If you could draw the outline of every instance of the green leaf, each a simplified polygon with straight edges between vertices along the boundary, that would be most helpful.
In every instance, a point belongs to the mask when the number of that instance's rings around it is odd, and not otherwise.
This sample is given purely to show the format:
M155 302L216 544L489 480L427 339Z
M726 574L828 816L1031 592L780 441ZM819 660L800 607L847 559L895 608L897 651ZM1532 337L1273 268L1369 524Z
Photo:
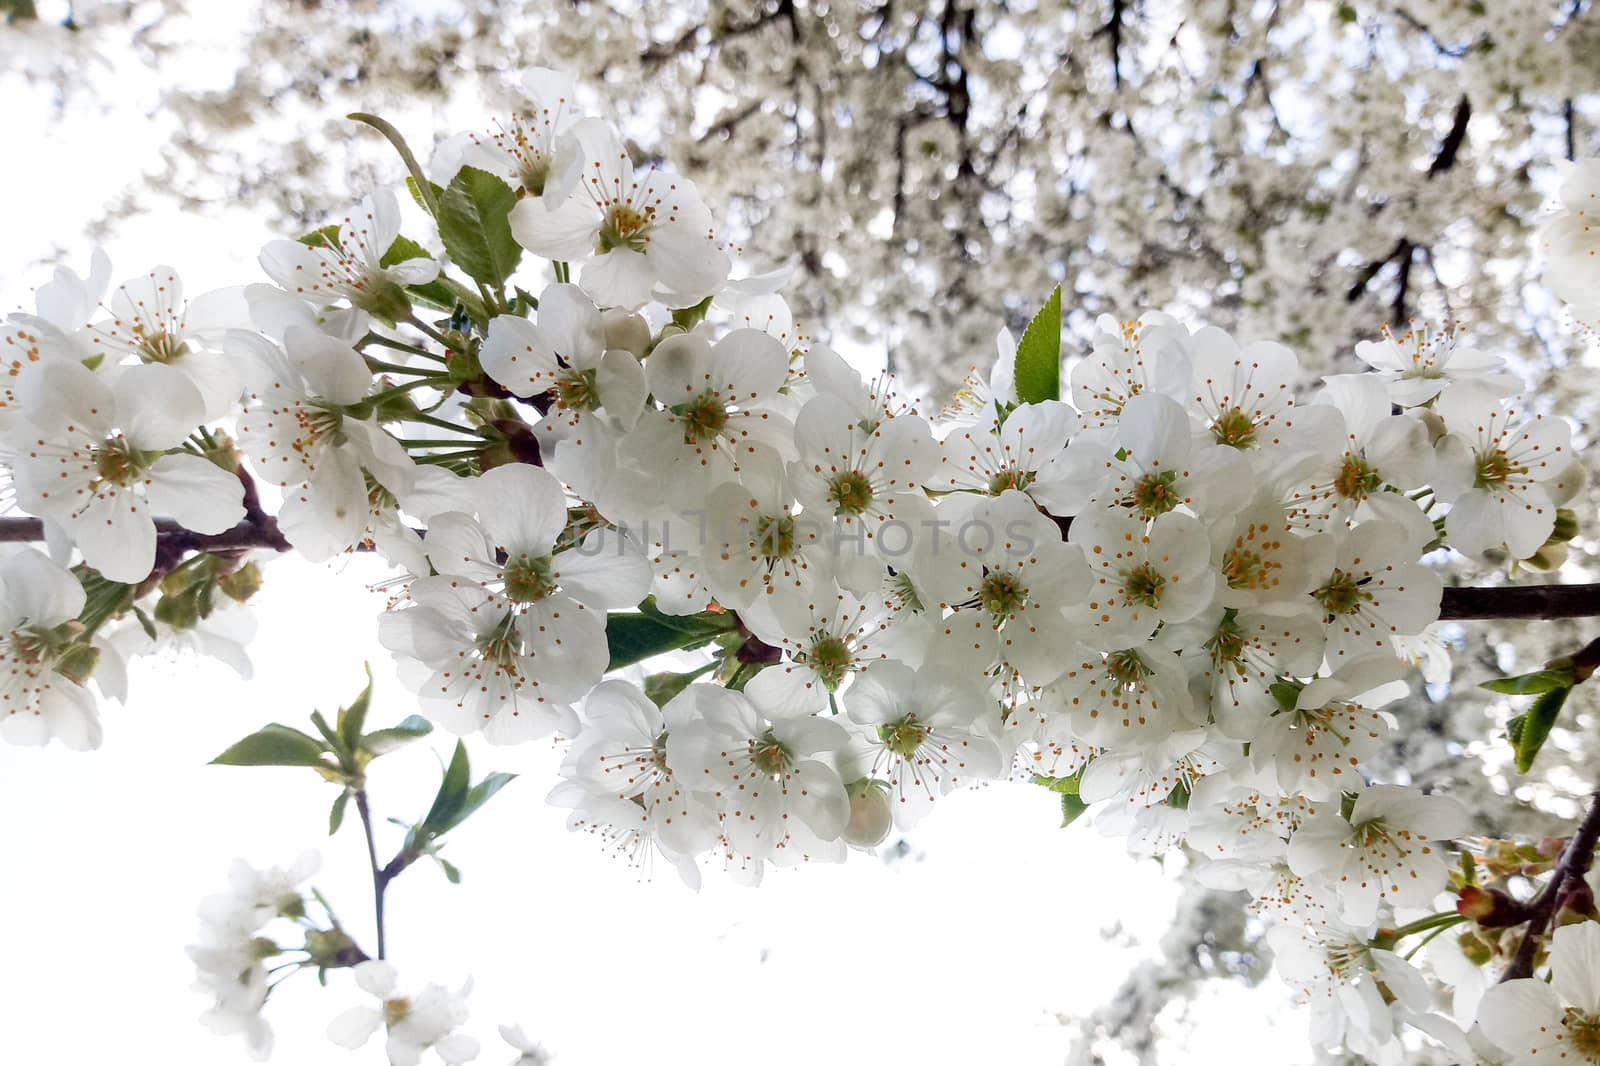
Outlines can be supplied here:
M1515 740L1515 763L1520 773L1527 773L1559 717L1562 708L1572 690L1569 686L1546 691L1537 698L1524 715Z
M704 612L696 615L674 616L664 614L655 608L652 601L646 599L637 613L615 613L608 616L606 630L610 656L608 670L615 670L669 651L693 648L707 643L737 627L736 618L729 612Z
M342 824L346 808L350 795L349 791L341 791L333 803L330 811L329 824L329 835L331 836L337 833Z
M438 217L438 203L432 196L433 183L427 179L422 169L402 136L394 126L381 118L370 113L350 113L347 118L371 126L391 142L409 171L413 184L417 186L422 206L431 215Z
M448 861L436 855L433 857L440 867L447 879L452 884L459 884L461 881L461 874L458 868Z
M1070 825L1088 809L1088 804L1084 803L1076 794L1061 793L1062 822L1060 827L1064 828Z
M212 764L240 766L301 766L323 768L328 765L325 758L326 746L312 737L292 728L273 722L238 742L212 760Z
M480 782L467 791L458 808L446 823L437 826L437 833L444 833L458 826L481 807L517 775L509 773L497 772L488 775Z
M310 715L311 721L327 742L327 747L336 752L341 751L343 747L341 739L338 733L317 710L313 710Z
M523 251L512 234L508 215L517 202L515 192L503 181L491 173L468 166L461 169L439 200L438 224L440 236L452 260L474 280L490 286L502 286L516 267Z
M446 770L433 803L421 824L437 834L444 831L444 826L450 824L465 799L469 787L470 769L468 756L463 742L458 740L451 761Z
M340 225L335 222L318 228L296 238L299 243L314 247L324 247L337 248L339 244Z
M1017 346L1014 365L1015 391L1021 403L1034 403L1060 399L1061 319L1061 291L1059 283L1044 305L1027 326Z
M419 207L432 214L430 202L425 196L415 177L408 175L405 182L408 191ZM437 203L442 197L444 192L443 188L429 179L427 183L428 192L426 196L431 196L433 203Z
M1512 695L1533 695L1546 693L1565 688L1570 689L1575 683L1574 672L1570 669L1544 669L1528 674L1499 678L1480 683L1480 687L1496 693Z
M364 664L368 683L352 704L347 708L341 708L337 715L337 731L344 751L353 752L360 748L364 723L369 707L372 689L372 676L369 664Z
M376 730L366 735L360 740L359 748L374 757L393 751L429 734L433 727L430 721L418 715L410 715L397 726Z
M7 24L28 20L37 20L38 16L34 0L0 0L0 12L4 12Z

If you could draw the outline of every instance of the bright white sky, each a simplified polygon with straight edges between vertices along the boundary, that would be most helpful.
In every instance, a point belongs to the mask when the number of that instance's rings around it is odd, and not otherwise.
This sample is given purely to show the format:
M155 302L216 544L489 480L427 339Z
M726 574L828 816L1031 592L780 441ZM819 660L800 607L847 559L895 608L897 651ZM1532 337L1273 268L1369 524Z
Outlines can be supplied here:
M461 831L446 853L466 874L454 887L429 863L405 874L390 892L390 951L406 985L475 977L472 1032L485 1039L484 1063L510 1060L493 1026L518 1021L570 1066L638 1060L707 1066L759 1060L771 1066L820 1062L1061 1064L1073 1036L1057 1016L1081 1016L1103 1004L1132 964L1157 954L1178 890L1155 862L1136 863L1085 825L1061 832L1053 797L1033 787L999 786L948 798L909 839L910 854L895 863L855 853L846 865L773 873L758 891L732 887L713 869L696 895L665 868L649 882L564 827L565 812L544 804L560 754L546 744L500 750L473 744L476 777L493 768L523 774ZM194 1021L207 1003L189 990L196 901L222 887L234 856L262 865L287 862L307 846L323 849L324 871L314 880L370 949L370 889L355 814L332 842L324 834L333 789L309 771L207 767L208 758L271 719L301 726L312 706L327 712L359 691L365 659L377 676L372 722L389 725L413 710L373 632L383 599L366 588L385 575L371 558L320 568L289 558L273 562L256 606L262 630L249 683L218 664L189 658L136 664L130 705L105 708L105 746L96 754L0 747L0 800L10 812L0 890L0 1059L30 1063L120 1061L157 1047L164 1062L245 1063L242 1043L213 1037ZM103 69L104 104L53 115L50 100L0 71L5 143L29 148L0 171L7 241L0 267L0 311L25 308L54 251L82 270L89 254L81 226L156 160L150 75L136 66ZM1307 1060L1304 1017L1272 978L1255 992L1218 984L1196 1004L1194 1029L1173 1025L1162 1063L1279 1066ZM159 211L121 224L109 247L119 280L163 261L177 268L191 292L259 280L253 255L269 234L251 214L200 218ZM285 984L267 1008L279 1036L275 1061L302 1064L380 1062L379 1042L355 1056L325 1042L325 1023L359 997L345 973L324 992L307 973ZM419 816L437 783L436 760L426 744L379 762L371 787L379 815ZM243 4L201 4L208 40L228 42ZM222 50L188 59L197 78L229 70Z

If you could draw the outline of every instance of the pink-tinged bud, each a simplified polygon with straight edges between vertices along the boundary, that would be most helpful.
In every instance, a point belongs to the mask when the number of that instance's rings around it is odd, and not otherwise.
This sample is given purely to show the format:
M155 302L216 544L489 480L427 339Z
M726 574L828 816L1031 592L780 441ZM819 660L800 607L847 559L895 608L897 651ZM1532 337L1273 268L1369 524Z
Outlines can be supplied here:
M888 834L891 821L891 806L886 787L880 782L864 779L847 785L850 804L850 815L842 837L851 846L869 848L881 843Z
M1467 886L1459 892L1456 908L1460 914L1470 918L1485 928L1505 928L1525 923L1531 916L1527 907L1499 889L1486 889L1476 886Z

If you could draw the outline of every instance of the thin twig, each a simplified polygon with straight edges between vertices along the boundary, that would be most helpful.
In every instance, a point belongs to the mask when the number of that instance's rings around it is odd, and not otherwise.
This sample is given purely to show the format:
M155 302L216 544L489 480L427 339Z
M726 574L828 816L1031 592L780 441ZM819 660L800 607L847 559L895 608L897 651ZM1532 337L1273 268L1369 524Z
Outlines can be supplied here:
M377 942L377 957L381 960L386 958L386 936L384 911L386 890L389 880L378 863L371 814L365 789L358 789L354 795L357 810L363 825L373 885L375 918Z

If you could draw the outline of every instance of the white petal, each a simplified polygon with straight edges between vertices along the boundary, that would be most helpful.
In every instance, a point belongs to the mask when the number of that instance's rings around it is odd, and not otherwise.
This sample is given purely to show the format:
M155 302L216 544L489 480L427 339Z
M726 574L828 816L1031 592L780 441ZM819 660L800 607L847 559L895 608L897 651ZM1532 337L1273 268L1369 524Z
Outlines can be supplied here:
M228 473L203 457L185 453L163 455L149 468L148 503L156 513L170 516L186 528L202 534L222 533L244 519L243 486L238 477Z

